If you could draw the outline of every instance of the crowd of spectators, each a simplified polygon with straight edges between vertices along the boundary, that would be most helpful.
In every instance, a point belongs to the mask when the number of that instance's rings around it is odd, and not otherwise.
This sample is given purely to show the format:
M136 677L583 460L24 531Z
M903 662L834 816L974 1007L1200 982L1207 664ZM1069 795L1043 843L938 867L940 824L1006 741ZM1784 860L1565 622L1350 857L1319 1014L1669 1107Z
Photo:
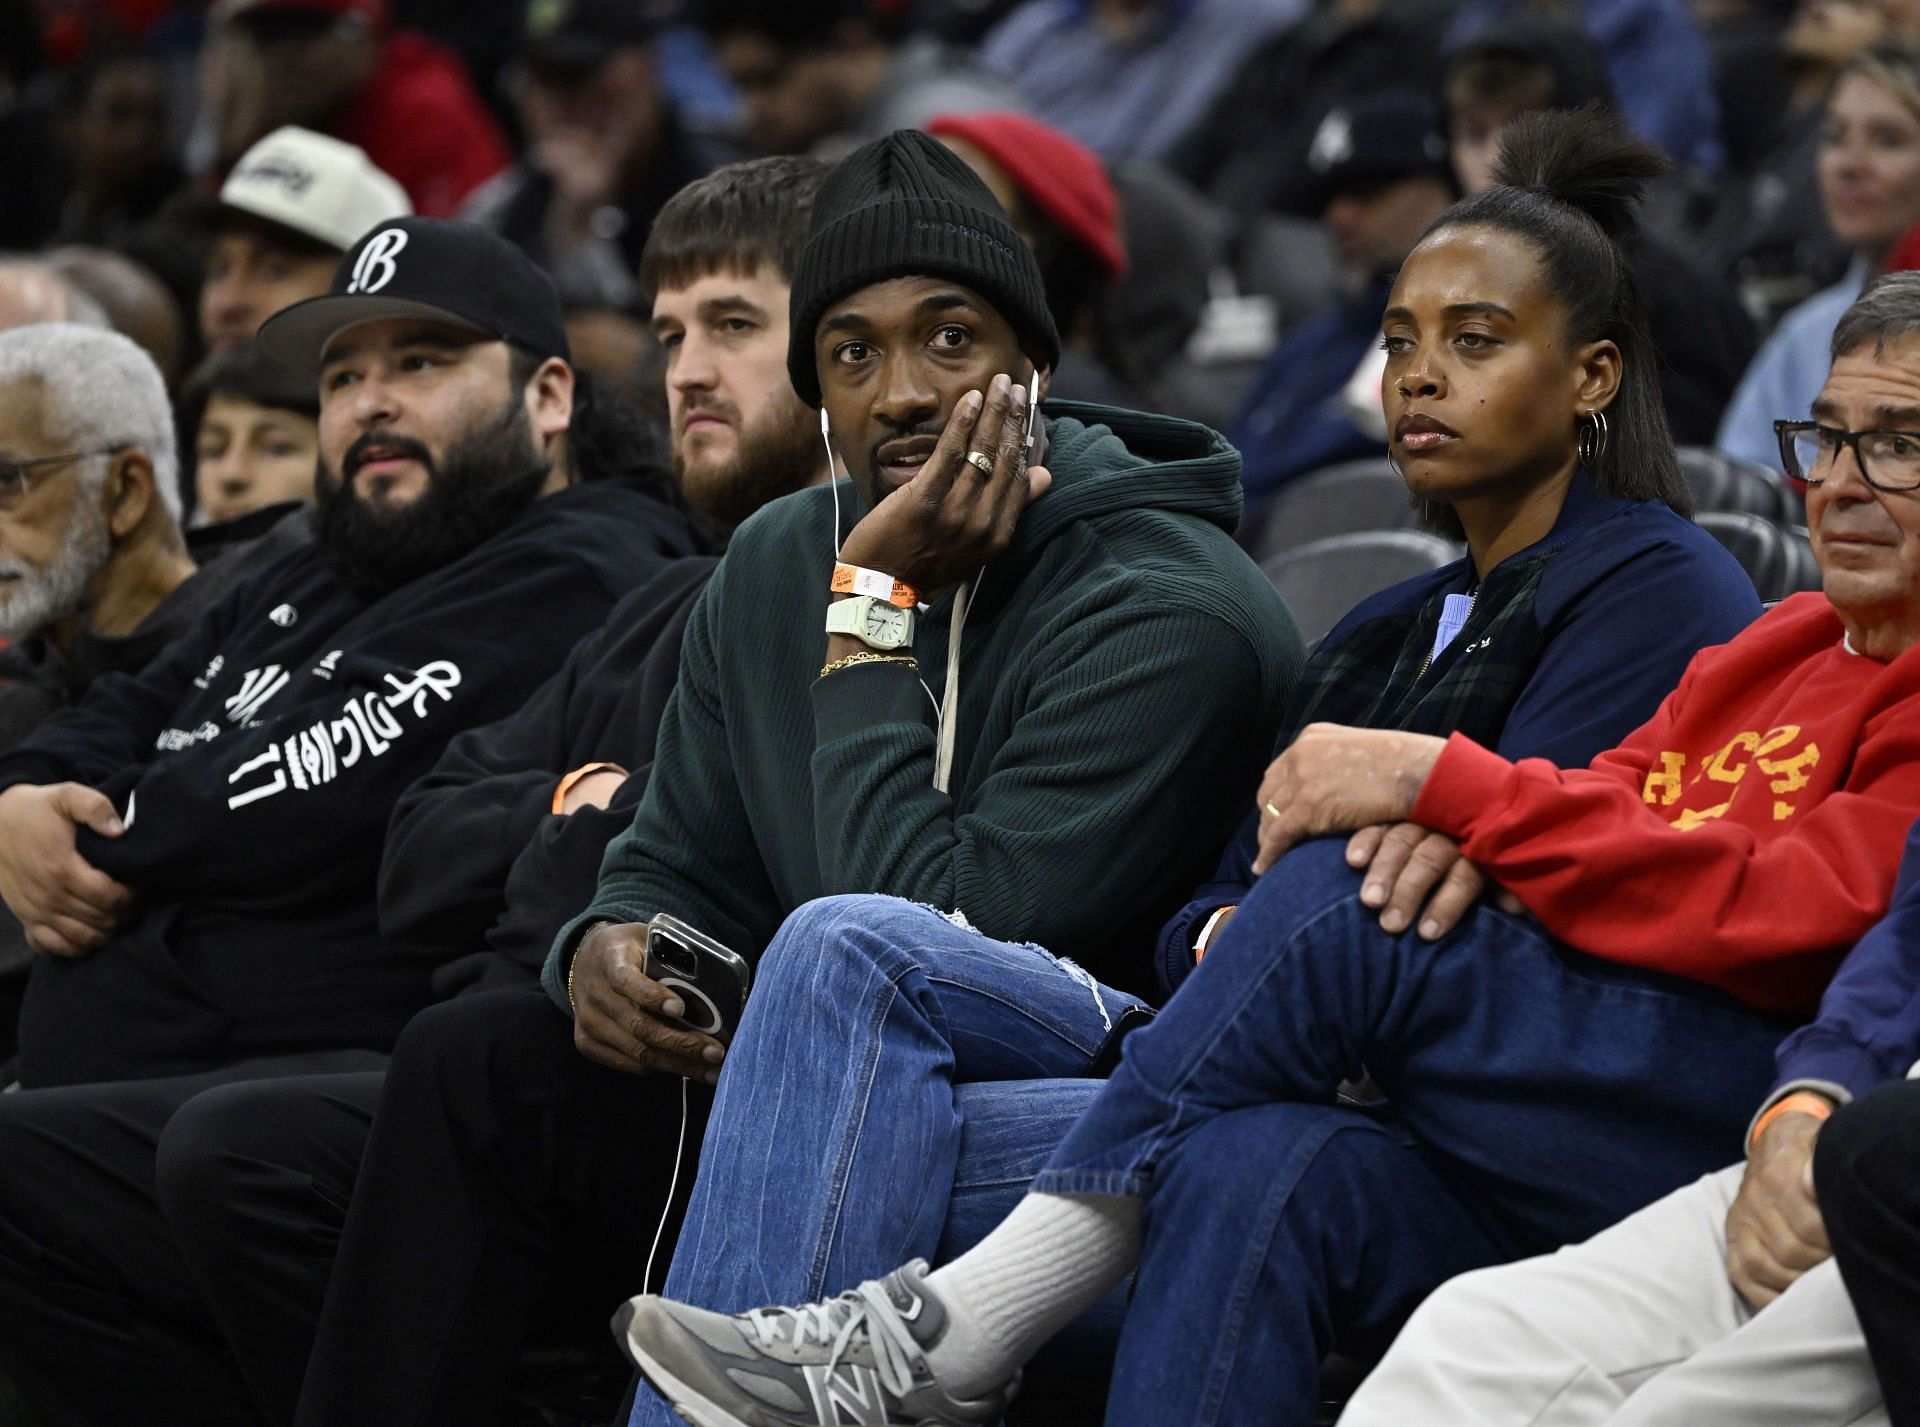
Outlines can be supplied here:
M1324 1424L1920 1424L1920 1094L1920 837L1920 197L1920 9L1878 0L0 0L0 1423L547 1427Z

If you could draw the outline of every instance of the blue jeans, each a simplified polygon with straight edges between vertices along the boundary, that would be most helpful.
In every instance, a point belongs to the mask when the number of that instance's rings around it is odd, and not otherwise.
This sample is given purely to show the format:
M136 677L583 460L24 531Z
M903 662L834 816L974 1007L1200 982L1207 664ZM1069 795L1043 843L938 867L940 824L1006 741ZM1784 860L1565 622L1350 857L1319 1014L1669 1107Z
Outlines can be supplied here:
M1135 1427L1310 1423L1321 1356L1350 1334L1382 1336L1431 1287L1452 1272L1581 1239L1737 1154L1746 1120L1769 1086L1782 1024L1697 984L1599 961L1566 948L1533 923L1482 903L1440 942L1386 934L1358 900L1359 878L1332 839L1298 848L1259 881L1205 960L1155 1022L1129 1038L1121 1066L1033 1184L1039 1192L1144 1196L1142 1260L1113 1379L1109 1421ZM1388 1095L1391 1120L1333 1108L1337 1086L1366 1069Z
M972 1245L1005 1216L1099 1088L1086 1077L1114 1022L1137 1001L1039 948L993 941L921 905L889 897L849 896L818 900L792 913L764 957L718 1087L692 1196L664 1291L671 1298L726 1312L812 1301L842 1292L918 1256L938 1263ZM1117 1292L1066 1335L1053 1356L1056 1374L1103 1382L1123 1302ZM644 1389L636 1400L630 1427L674 1427L678 1419Z

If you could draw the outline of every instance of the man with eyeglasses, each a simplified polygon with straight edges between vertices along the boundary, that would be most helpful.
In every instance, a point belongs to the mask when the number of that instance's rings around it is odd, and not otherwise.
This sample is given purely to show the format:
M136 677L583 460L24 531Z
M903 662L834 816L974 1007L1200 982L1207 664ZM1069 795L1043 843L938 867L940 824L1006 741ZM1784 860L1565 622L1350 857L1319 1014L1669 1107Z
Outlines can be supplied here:
M1480 787L1493 806L1477 812L1458 806L1464 762L1450 749L1428 776L1418 811L1466 831L1465 850L1569 942L1606 957L1706 982L1730 994L1701 1008L1704 1032L1666 1058L1642 1054L1654 1079L1587 1119L1582 1157L1591 1176L1629 1173L1636 1143L1664 1137L1698 1160L1745 1143L1744 1164L1667 1177L1666 1196L1575 1248L1459 1277L1429 1297L1341 1418L1354 1427L1688 1423L1688 1427L1777 1427L1889 1421L1861 1327L1830 1253L1822 1211L1832 1185L1812 1173L1816 1145L1835 1108L1910 1070L1920 1050L1920 651L1920 272L1900 272L1870 285L1836 327L1829 375L1808 419L1776 423L1785 470L1807 483L1810 533L1825 593L1794 595L1724 648L1703 653L1655 723L1595 763L1595 772L1634 773L1648 809L1614 808L1622 829L1663 817L1672 827L1633 857L1624 838L1596 836L1605 804L1587 774L1494 777ZM1819 1013L1764 1058L1765 1013L1802 1021L1819 995ZM1621 1050L1599 1048L1589 1019L1560 1058L1620 1058ZM1708 730L1694 712L1703 699L1718 702ZM1634 1125L1628 1137L1607 1133L1619 1116ZM1555 845L1580 855L1555 868Z
M187 632L240 577L306 542L305 522L281 520L285 505L252 519L182 535L172 412L163 377L147 354L125 337L100 326L46 322L0 331L0 641L0 753L13 747L107 674L136 674L170 641ZM32 957L17 919L0 907L0 1064L13 1058L15 1025Z
M44 323L0 332L0 636L9 646L0 662L0 750L15 744L58 708L72 702L98 672L136 670L210 601L193 598L194 609L184 621L173 596L192 585L196 566L181 531L176 449L170 404L163 380L151 360L124 336L104 329L67 323Z

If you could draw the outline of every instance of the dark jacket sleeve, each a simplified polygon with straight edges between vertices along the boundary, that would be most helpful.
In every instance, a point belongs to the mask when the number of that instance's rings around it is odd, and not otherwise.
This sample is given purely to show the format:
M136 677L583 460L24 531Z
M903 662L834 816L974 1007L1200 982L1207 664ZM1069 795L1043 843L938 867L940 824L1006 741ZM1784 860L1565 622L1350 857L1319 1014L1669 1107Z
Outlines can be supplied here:
M186 635L168 646L136 675L110 674L95 681L80 704L58 713L19 746L0 757L0 790L19 784L44 785L68 780L102 788L117 776L129 786L135 770L153 756L157 738L232 626L236 600L248 598L244 591L231 595Z
M521 986L537 981L558 930L582 907L592 902L608 845L631 825L651 771L650 765L631 774L616 791L605 810L587 805L567 817L545 816L507 874L497 918L485 935L485 950L473 950L435 971L433 993L441 999L471 991Z
M585 929L597 921L635 924L666 908L726 945L743 948L759 945L737 916L737 903L769 904L776 900L734 774L713 633L728 577L724 563L702 592L689 618L676 683L663 715L652 774L631 826L608 847L594 894L586 908L558 931L542 971L543 984L558 1007L571 1013L564 985L574 947Z
M1251 890L1255 877L1251 866L1258 851L1259 809L1251 810L1224 851L1213 879L1197 888L1190 902L1165 925L1160 934L1155 959L1156 986L1164 994L1171 994L1194 968L1194 944L1207 920L1222 907L1237 906Z
M553 669L559 653L603 622L614 598L600 568L548 545L521 544L472 565L461 580L441 585L431 601L390 600L381 623L365 627L334 666L326 697L302 699L260 722L148 763L126 796L137 810L124 837L106 840L85 829L78 835L81 855L121 881L180 894L226 895L253 880L286 879L288 865L324 865L348 846L378 849L395 801L459 730L512 712ZM528 610L539 611L541 639L527 638ZM176 667L178 645L157 662Z
M557 781L567 770L566 714L591 643L583 648L514 715L454 737L436 765L402 794L389 822L378 893L381 934L387 939L448 948L476 948L500 910L505 880L514 860L548 816Z
M1906 1076L1920 1059L1920 823L1916 823L1907 840L1896 888L1887 915L1858 941L1825 992L1817 1019L1785 1039L1776 1056L1781 1089L1796 1083L1834 1087L1848 1095L1860 1095L1884 1082Z
M625 812L614 820L597 808L561 817L550 810L559 777L591 761L613 761L631 772L651 763L661 715L677 666L686 620L714 562L682 559L617 604L602 630L572 653L563 669L511 717L455 737L435 767L402 795L389 827L380 885L380 923L386 937L457 949L476 949L498 920L526 914L548 922L547 936L589 900L605 845L629 823L645 778L614 801ZM589 864L583 889L576 869Z

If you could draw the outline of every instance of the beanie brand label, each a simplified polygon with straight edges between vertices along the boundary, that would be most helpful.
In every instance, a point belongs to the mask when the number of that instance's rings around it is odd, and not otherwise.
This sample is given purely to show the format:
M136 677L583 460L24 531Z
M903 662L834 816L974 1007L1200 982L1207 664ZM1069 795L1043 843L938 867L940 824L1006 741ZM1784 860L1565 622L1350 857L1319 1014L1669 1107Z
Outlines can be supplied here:
M967 225L948 220L916 219L914 225L915 229L921 231L933 231L982 243L992 248L1010 261L1018 261L1016 254L1002 241L990 233Z

